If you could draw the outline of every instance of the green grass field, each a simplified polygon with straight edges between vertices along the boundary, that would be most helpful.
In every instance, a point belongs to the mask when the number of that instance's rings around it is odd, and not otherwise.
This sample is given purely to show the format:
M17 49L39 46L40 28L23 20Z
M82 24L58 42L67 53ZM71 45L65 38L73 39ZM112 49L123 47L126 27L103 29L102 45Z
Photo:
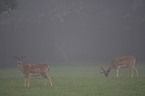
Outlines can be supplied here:
M24 84L24 77L17 67L15 68L10 68L0 69L0 96L144 96L145 94L145 69L144 71L145 65L143 64L136 64L136 66L139 72L139 78L136 77L130 78L131 70L127 68L123 69L120 69L119 74L119 78L116 78L116 74L115 76L116 71L112 70L108 78L104 77L105 76L99 72L101 72L100 65L91 64L89 65L76 65L72 66L68 65L60 66L51 66L50 70L49 71L49 75L51 76L53 84L53 87L49 87L51 86L47 80L47 86L45 89L44 84L44 79L41 77L31 77L30 82L30 87L25 89ZM107 67L106 65L105 68Z

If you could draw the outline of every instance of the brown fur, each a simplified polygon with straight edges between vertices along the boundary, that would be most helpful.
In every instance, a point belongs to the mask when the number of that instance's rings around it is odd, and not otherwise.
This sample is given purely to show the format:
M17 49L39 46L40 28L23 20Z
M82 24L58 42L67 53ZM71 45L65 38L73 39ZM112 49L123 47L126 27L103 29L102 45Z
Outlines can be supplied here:
M45 79L45 87L46 85L46 79L50 79L49 80L52 87L52 83L49 75L48 74L48 65L47 64L42 62L34 64L22 64L22 59L25 58L21 56L20 58L16 57L15 58L17 62L18 66L21 71L25 76L25 88L26 86L26 81L28 81L28 88L29 86L29 82L31 74L41 74Z
M122 67L130 67L130 68L132 71L131 75L133 78L133 72L136 71L136 75L138 76L138 72L134 65L135 64L135 60L134 56L122 56L124 57L114 58L112 61L112 62L109 66L107 70L107 72L102 66L102 70L103 70L106 77L107 77L112 69L116 68L116 76L118 77L119 68Z

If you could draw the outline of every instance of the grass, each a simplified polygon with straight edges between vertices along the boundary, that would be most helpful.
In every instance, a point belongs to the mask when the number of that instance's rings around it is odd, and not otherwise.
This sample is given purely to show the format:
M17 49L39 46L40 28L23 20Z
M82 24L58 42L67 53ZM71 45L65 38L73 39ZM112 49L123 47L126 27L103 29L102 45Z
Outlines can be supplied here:
M119 78L115 78L115 70L112 70L110 76L107 78L104 77L103 74L100 74L101 70L100 69L100 65L88 65L62 66L52 66L49 71L50 76L52 77L53 87L50 87L50 85L48 81L46 89L44 86L44 79L39 77L32 77L30 80L30 87L25 89L24 84L24 79L23 75L19 70L18 68L14 68L0 69L0 96L51 96L100 96L144 96L145 94L145 69L144 71L145 65L139 63L137 67L139 71L139 78L133 77L132 79L130 76L131 71L126 68L127 69L121 69L119 73Z

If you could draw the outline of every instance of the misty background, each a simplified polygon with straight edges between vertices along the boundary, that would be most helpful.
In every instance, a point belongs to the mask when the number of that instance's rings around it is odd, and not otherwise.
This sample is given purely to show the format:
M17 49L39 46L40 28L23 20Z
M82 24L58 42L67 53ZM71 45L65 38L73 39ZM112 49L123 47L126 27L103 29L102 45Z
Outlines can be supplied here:
M112 58L131 55L136 57L138 62L145 62L145 10L145 0L18 0L22 3L16 10L6 13L0 14L0 68L7 67L17 66L16 62L12 56L28 56L22 61L25 63L48 62L51 66L51 62L57 62L57 64L61 64L58 62L65 62L66 64L70 64L70 62L111 62Z

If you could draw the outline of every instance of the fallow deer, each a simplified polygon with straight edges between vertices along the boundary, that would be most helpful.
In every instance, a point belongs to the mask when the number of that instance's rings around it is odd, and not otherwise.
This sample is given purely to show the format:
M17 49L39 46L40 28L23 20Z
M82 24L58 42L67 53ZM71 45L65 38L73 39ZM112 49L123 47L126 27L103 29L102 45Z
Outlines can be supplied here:
M46 86L46 79L50 79L49 80L52 88L52 84L50 76L48 74L48 68L49 68L47 64L42 62L34 64L22 64L22 61L25 56L21 56L21 57L14 56L14 58L15 58L19 68L22 73L24 74L25 78L25 88L26 86L26 80L28 85L27 85L29 88L29 82L31 74L32 75L41 74L45 79L45 88Z
M103 67L100 68L102 69L104 74L106 75L104 76L108 77L109 74L112 69L116 68L116 75L118 78L118 73L120 68L125 67L130 67L130 68L132 72L131 73L131 77L133 77L133 72L135 71L138 78L138 72L134 65L135 65L135 62L136 60L134 56L122 56L124 57L115 58L113 59L111 64L109 66L107 70L103 69L105 68Z

